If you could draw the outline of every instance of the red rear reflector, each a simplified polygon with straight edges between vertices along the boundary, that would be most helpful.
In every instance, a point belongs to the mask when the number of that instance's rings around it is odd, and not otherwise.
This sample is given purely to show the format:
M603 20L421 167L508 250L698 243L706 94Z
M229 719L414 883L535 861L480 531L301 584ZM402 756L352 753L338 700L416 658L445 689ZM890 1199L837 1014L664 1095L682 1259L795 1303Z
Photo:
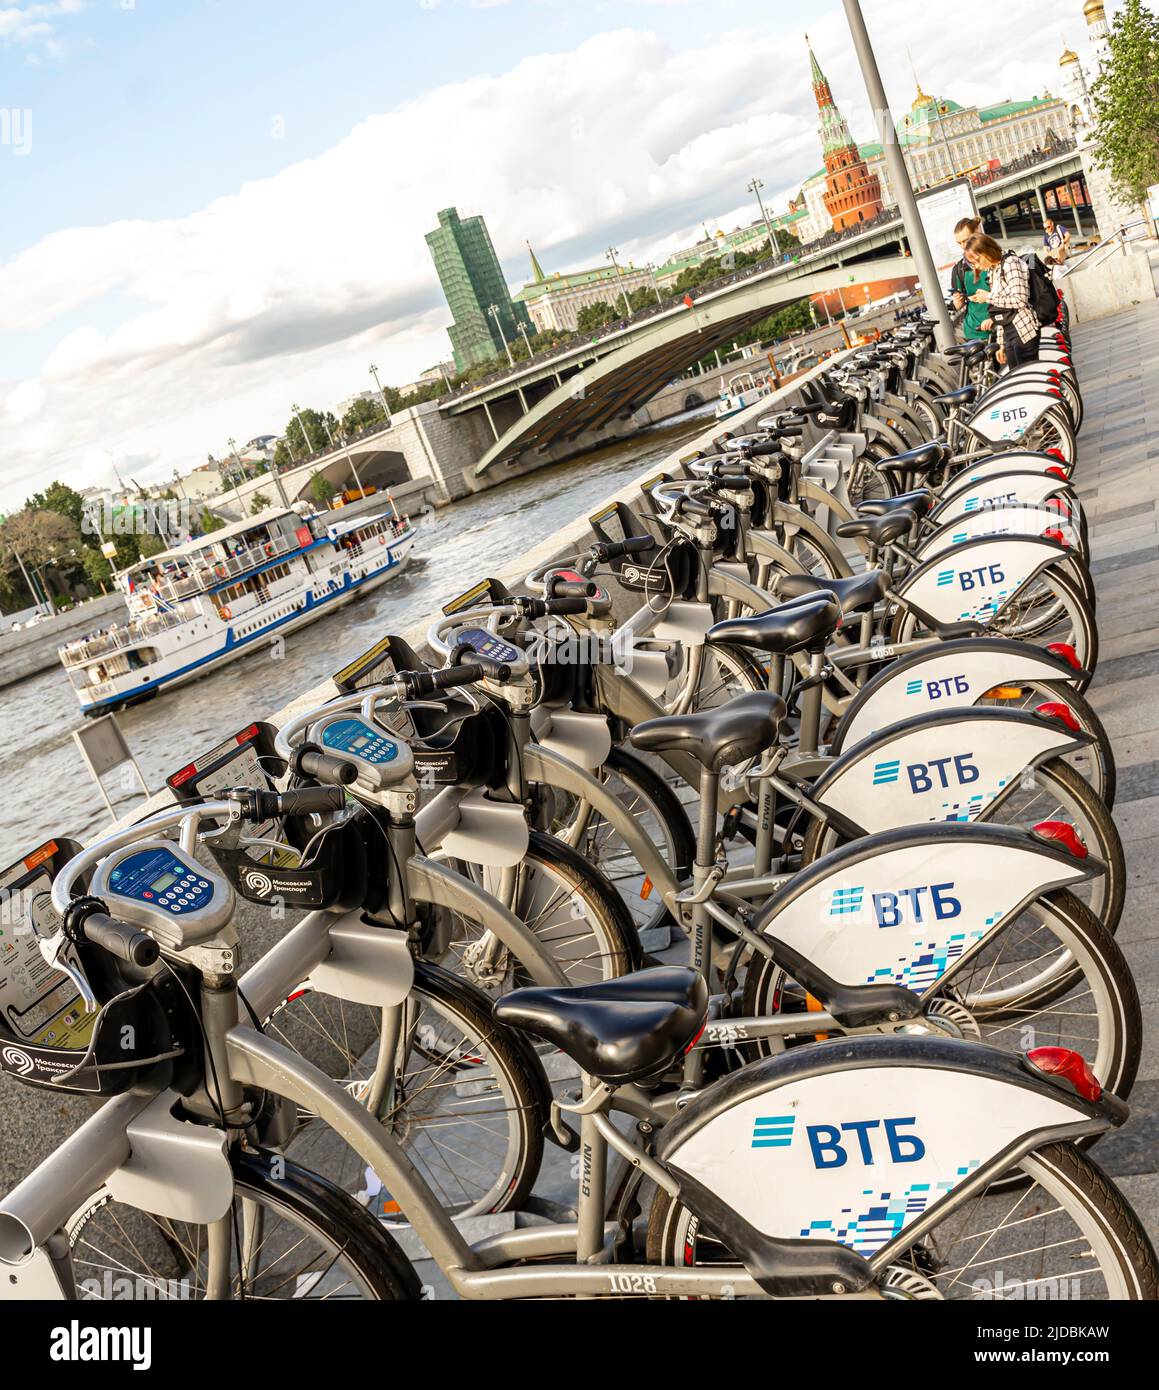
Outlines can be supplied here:
M1048 528L1042 533L1042 537L1058 544L1069 549L1069 543L1060 529L1056 528Z
M1073 825L1067 822L1050 820L1042 822L1035 826L1032 833L1038 838L1059 844L1075 857L1082 860L1088 857L1088 851Z
M1081 732L1081 726L1069 707L1062 702L1049 702L1036 706L1036 712L1042 716L1057 719L1066 724L1071 731L1077 733Z
M1078 1053L1070 1049L1047 1046L1033 1049L1026 1054L1027 1060L1039 1071L1047 1075L1059 1077L1069 1082L1081 1097L1091 1102L1097 1102L1102 1096L1102 1087L1085 1059Z
M1055 457L1065 464L1066 460L1060 449L1055 446L1046 449L1046 453Z
M1053 465L1045 470L1047 474L1055 476L1064 482L1069 480L1065 470L1057 466Z
M1082 669L1073 646L1069 644L1059 642L1048 644L1047 650L1056 656L1065 661L1075 670Z

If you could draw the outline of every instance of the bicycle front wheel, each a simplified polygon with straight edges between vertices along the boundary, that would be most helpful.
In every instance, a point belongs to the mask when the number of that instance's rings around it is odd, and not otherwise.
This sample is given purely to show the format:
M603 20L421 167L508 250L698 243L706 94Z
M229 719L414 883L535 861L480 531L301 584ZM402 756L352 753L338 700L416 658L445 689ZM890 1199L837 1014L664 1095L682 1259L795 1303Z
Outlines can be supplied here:
M82 1300L132 1299L170 1301L214 1299L355 1301L416 1300L422 1296L417 1275L391 1235L355 1200L326 1179L272 1153L233 1151L235 1195L230 1212L212 1228L152 1215L119 1202L103 1189L72 1218L68 1230L77 1295Z

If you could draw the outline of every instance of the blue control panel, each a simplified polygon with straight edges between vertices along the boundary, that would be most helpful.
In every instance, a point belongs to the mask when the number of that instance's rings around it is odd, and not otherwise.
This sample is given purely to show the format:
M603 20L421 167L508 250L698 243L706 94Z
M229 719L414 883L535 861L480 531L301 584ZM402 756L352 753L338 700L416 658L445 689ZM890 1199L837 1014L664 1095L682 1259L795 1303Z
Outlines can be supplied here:
M208 906L213 897L214 889L211 881L202 875L196 865L190 865L167 849L158 848L133 854L116 865L109 874L107 893L144 902L153 907L162 908L174 915L187 914Z
M359 719L351 718L337 721L327 726L322 733L322 742L325 747L357 758L374 765L388 764L398 757L399 746L388 736Z
M511 665L524 661L524 654L516 647L491 633L479 628L468 628L455 633L455 644L468 646L477 653L498 662Z

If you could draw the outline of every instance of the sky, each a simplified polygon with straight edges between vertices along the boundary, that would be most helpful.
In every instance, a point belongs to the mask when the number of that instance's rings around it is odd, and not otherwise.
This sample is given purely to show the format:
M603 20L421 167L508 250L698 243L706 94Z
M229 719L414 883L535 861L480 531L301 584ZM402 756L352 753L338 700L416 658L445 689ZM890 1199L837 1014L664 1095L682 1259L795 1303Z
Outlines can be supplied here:
M696 240L702 223L728 230L758 215L745 186L757 174L777 211L821 163L804 30L858 139L875 135L840 3L818 0L328 0L0 0L0 511L56 478L82 488L122 477L155 482L227 452L227 441L283 431L293 404L328 409L369 385L372 362L385 383L403 384L449 354L448 313L423 239L445 206L483 214L511 285L528 279L527 240L548 272L602 263L609 244L642 264ZM970 105L1057 91L1063 41L1086 54L1080 0L1020 0L1001 25L945 0L862 0L895 117L914 100L914 68L924 89Z

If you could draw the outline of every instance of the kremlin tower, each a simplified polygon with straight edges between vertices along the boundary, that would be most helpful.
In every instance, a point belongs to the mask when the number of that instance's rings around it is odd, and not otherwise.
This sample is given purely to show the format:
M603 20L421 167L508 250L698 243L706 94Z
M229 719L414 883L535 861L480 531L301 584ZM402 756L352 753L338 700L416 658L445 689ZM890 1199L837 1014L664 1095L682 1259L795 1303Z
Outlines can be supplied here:
M834 102L830 87L809 45L813 91L820 115L820 134L823 148L827 190L823 201L836 231L871 219L884 209L878 176L870 173L851 135L847 124Z

